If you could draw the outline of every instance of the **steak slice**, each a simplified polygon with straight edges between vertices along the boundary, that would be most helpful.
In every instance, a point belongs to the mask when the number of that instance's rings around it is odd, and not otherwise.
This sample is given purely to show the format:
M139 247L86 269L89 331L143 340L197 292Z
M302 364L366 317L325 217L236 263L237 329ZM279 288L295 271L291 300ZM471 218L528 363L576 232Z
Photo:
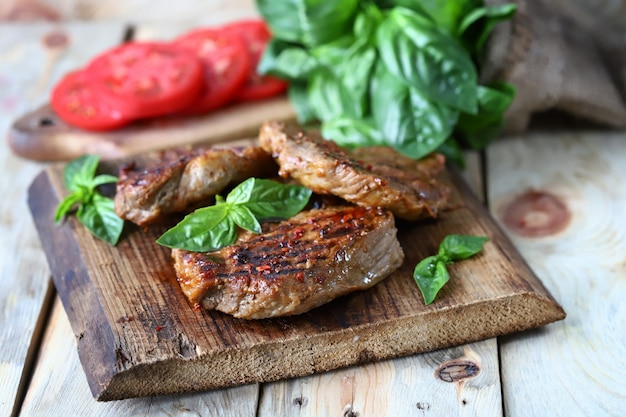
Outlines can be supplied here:
M189 301L194 305L221 311L239 318L256 319L301 314L350 292L369 288L387 277L402 264L404 253L397 239L393 215L385 209L349 206L337 206L303 211L290 219L275 223L265 223L263 234L243 233L235 244L214 252L198 253L173 248L172 254L179 284Z
M241 148L222 148L165 151L158 159L149 161L145 167L139 167L134 164L121 168L115 198L115 210L118 216L141 226L156 222L167 214L184 211L193 204L213 197L229 186L240 182L250 177L276 175L277 167L270 155L257 146L250 146Z
M443 155L435 154L418 161L406 157L389 148L376 147L371 149L363 148L354 153L342 148L334 142L326 140L316 131L306 132L294 126L279 122L269 121L262 125L259 138L261 147L273 155L280 167L280 176L292 176L303 185L320 194L332 194L361 206L381 207L391 210L397 217L408 220L414 220L427 217L436 217L439 211L447 207L450 193L450 188L435 177L446 168Z

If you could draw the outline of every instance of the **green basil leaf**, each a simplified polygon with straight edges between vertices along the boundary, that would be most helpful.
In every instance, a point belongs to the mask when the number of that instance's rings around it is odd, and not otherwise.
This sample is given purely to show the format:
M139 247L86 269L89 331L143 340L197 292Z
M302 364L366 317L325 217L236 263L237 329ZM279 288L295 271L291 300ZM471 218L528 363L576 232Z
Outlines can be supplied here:
M99 162L99 157L94 155L84 155L69 162L64 169L64 184L69 191L77 191L80 185L87 185L94 178Z
M414 270L414 279L423 296L425 304L431 304L440 290L449 280L449 275L445 263L440 260L438 256L429 256L418 263Z
M329 42L340 37L350 30L353 21L359 5L359 0L339 0L335 1L315 0L257 0L256 5L261 15L270 27L274 37L285 41L299 43L308 47L312 47Z
M230 204L245 203L249 201L255 190L256 185L258 180L255 178L249 178L244 181L231 190L227 196L225 202Z
M92 179L90 182L91 187L95 187L106 184L118 182L118 177L111 175L105 174L101 174Z
M256 218L249 208L242 204L233 204L229 212L229 218L238 226L242 228L258 234L262 232L261 226Z
M433 21L410 10L396 7L380 25L377 32L378 48L381 57L389 71L423 93L429 99L468 113L474 113L476 109L476 95L477 73L470 55L454 37L437 27Z
M180 222L175 226L167 231L157 239L157 243L170 248L178 248L190 251L203 252L216 250L234 243L237 235L237 230L233 221L229 216L231 208L231 204L227 203L222 203L217 205L201 208L188 215Z
M472 53L477 53L481 51L494 28L499 22L506 20L511 19L517 10L517 5L513 3L480 7L476 8L464 16L458 27L457 32L458 36L463 38L466 44L472 48Z
M72 209L76 204L82 203L83 199L83 195L80 189L72 193L66 197L61 201L57 207L54 219L55 223L59 223Z
M481 251L484 245L489 239L488 237L452 234L445 237L440 245L438 256L447 263L454 261L466 259L476 254Z
M94 193L89 204L84 204L80 206L77 212L77 217L81 223L97 237L115 247L123 230L124 222L114 211L114 201L110 198L105 197L99 194Z
M316 116L310 105L309 100L306 83L290 83L288 90L288 97L290 102L294 108L296 113L298 122L301 124L305 124L316 120Z
M502 130L504 113L513 101L516 92L514 87L505 83L494 83L489 86L479 86L478 91L478 113L473 115L462 113L459 118L456 128L465 143L474 149L482 149L492 141Z
M369 119L339 118L323 122L321 130L323 136L336 142L343 146L351 147L381 145L384 141L382 134L376 128L373 121Z
M397 4L416 10L419 4L419 10L424 12L431 16L436 23L445 28L452 34L457 32L459 23L462 19L476 7L482 6L483 0L458 0L454 1L444 0L422 0L418 1L412 0L398 0Z
M353 105L349 101L348 95L344 92L344 88L333 72L324 67L319 69L313 73L310 79L307 92L309 99L309 105L318 120L329 120L341 116L345 113L351 113L353 116L355 112L352 110L345 111L345 108L349 109L353 109Z
M312 192L310 189L301 186L286 184L282 184L274 181L262 179L254 179L254 187L246 206L254 215L258 220L281 218L290 218L302 210L307 205Z
M379 131L383 133L386 143L402 153L412 158L418 159L430 153L439 147L449 137L452 132L458 116L458 112L445 106L428 100L417 89L411 88L400 79L389 72L383 64L379 63L372 81L371 90L371 110L374 121Z
M257 68L258 72L262 74L269 74L291 82L306 81L312 72L318 65L316 59L309 54L304 48L282 41L273 38L267 45Z

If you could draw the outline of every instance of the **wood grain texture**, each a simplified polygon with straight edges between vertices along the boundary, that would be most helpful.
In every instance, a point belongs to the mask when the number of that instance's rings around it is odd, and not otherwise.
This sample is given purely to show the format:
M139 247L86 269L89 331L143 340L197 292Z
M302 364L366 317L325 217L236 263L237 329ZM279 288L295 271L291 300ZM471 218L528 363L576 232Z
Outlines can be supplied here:
M567 416L623 416L626 403L626 387L620 370L626 367L626 281L625 271L626 223L623 218L626 205L626 141L626 132L580 132L539 133L540 132L497 142L488 149L489 177L489 196L496 219L502 222L505 208L517 196L530 190L547 192L563 203L571 215L569 223L560 232L534 237L524 237L510 228L505 229L533 269L568 312L567 319L538 330L501 339L502 379L506 416L513 417L534 415ZM546 222L539 207L536 213L529 211L526 217L529 221Z
M0 145L0 166L3 174L0 183L0 192L3 197L0 203L0 302L2 309L0 316L0 400L3 415L18 411L23 391L26 387L31 362L38 346L39 335L45 322L51 285L48 266L26 204L26 191L33 178L42 170L42 165L16 157L3 139ZM32 25L0 25L0 131L6 132L14 118L46 99L53 82L65 71L71 68L85 56L77 50L85 47L88 38L92 51L115 44L120 39L121 25L104 24L100 26L88 27L84 25L67 26L46 24ZM62 32L68 36L68 44L62 48L47 48L45 40L48 35Z
M337 370L319 375L265 384L259 406L259 417L267 417L279 415L316 416L378 416L423 415L438 417L474 415L500 417L502 413L497 355L492 355L495 338L486 341L440 350L433 352ZM437 369L455 369L455 378L448 379L445 371L442 379Z
M56 298L48 329L42 342L41 355L21 411L20 416L79 416L83 417L152 416L256 417L256 400L259 391L257 385L246 385L225 390L181 395L141 398L112 402L97 402L92 398L85 375L76 356L76 340L60 300Z
M301 376L345 366L438 349L539 326L563 318L564 313L518 256L515 250L457 175L451 176L465 206L448 213L439 221L400 226L400 239L407 255L404 265L387 280L368 291L352 294L301 316L271 320L249 321L237 320L217 312L195 311L189 307L177 286L168 251L154 242L162 231L155 228L146 230L130 229L117 247L113 248L95 239L72 218L59 228L51 222L54 210L63 194L61 165L56 165L43 172L31 186L29 203L46 252L57 288L78 338L78 350L94 396L101 400L201 390ZM412 268L421 258L435 252L440 240L449 233L487 235L492 239L482 254L471 261L452 265L452 280L432 305L425 307L412 279Z

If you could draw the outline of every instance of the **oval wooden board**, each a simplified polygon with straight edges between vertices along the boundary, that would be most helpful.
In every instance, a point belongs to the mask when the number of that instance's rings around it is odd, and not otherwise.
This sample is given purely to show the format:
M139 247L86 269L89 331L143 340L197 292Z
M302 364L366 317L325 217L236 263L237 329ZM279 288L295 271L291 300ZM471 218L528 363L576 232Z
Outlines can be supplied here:
M134 123L126 127L109 132L92 132L73 127L61 120L48 104L42 106L25 114L13 122L8 132L8 143L14 153L24 158L40 161L67 161L86 154L98 154L104 159L122 158L144 152L176 146L209 142L216 143L255 135L263 121L270 119L289 121L295 119L295 112L285 95L270 99L244 103L236 103L209 114L195 117L162 117Z
M112 400L133 397L196 391L301 376L356 364L429 351L541 326L565 317L564 311L544 287L456 172L450 172L450 180L462 207L444 213L438 221L398 224L400 239L407 258L402 267L386 280L369 290L350 294L301 316L253 321L239 320L218 312L196 311L188 305L177 284L168 249L155 244L155 239L165 230L128 227L118 246L114 248L96 239L72 217L59 226L52 222L56 206L66 193L62 184L62 164L49 166L36 179L29 189L29 206L46 253L56 287L77 338L79 355L93 394L99 400ZM412 278L413 268L420 259L435 253L442 238L451 233L485 235L491 238L480 255L450 267L451 280L430 306L424 304ZM117 173L120 161L102 163L105 172Z

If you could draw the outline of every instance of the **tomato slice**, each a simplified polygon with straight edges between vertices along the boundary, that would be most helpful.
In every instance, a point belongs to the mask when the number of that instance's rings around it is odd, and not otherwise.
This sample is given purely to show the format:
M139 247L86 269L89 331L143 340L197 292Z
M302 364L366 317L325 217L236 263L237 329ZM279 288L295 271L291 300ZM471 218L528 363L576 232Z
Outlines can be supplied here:
M199 96L204 85L203 68L201 61L193 53L169 43L147 42L130 42L105 52L91 61L86 70L93 78L93 84L109 102L114 107L128 117L136 119L173 113L186 107Z
M61 119L71 125L88 130L101 131L119 128L129 123L131 120L115 109L93 88L89 74L82 70L67 73L54 88L51 97L51 106Z
M173 44L193 52L202 60L204 71L204 86L203 91L199 98L182 112L186 114L193 114L204 113L215 109L229 102L244 85L251 70L250 58L246 46L242 37L235 33L229 33L215 29L207 28L190 32L176 39Z
M237 99L246 101L251 100L258 100L267 98L285 91L288 85L285 81L272 76L262 76L257 73L256 69L267 44L271 38L271 33L266 23L262 20L253 19L236 22L223 26L222 30L228 33L236 33L243 37L248 47L251 63L251 69L246 84L237 95Z

